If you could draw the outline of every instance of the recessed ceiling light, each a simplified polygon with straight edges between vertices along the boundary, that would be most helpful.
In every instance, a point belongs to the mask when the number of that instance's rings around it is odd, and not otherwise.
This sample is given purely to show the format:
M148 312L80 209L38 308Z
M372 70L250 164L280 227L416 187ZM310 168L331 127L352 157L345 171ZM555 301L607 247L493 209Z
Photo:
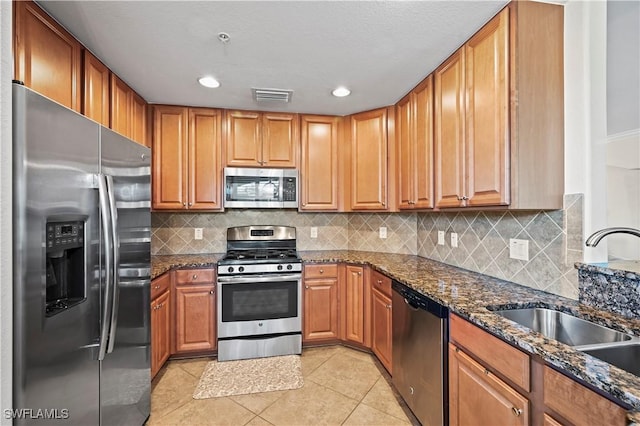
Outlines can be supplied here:
M198 82L203 86L209 88L216 88L220 86L220 83L214 78L210 76L206 76L198 79Z
M345 87L338 87L332 91L332 94L337 97L343 97L348 96L351 92L350 90Z

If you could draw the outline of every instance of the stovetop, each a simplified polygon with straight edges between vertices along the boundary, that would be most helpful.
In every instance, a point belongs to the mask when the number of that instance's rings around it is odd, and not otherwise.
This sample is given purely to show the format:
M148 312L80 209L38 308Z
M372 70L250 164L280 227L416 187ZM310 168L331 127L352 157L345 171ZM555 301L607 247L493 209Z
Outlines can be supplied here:
M300 260L295 249L268 249L260 248L262 249L236 250L228 250L222 261L238 261L238 263L255 263L256 261L285 262L294 262Z

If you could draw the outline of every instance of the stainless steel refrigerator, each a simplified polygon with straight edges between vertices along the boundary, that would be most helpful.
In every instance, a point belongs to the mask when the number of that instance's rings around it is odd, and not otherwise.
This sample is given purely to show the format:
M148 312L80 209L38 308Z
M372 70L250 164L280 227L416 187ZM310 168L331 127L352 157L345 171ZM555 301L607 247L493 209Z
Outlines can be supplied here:
M150 403L150 150L18 84L13 85L13 186L14 346L13 405L16 424L142 425L149 416Z

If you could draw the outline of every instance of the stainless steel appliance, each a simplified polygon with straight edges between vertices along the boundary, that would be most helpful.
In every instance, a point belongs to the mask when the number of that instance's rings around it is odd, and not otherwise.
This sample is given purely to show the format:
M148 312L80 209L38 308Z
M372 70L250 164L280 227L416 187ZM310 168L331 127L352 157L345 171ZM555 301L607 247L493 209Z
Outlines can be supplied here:
M13 159L14 283L13 404L17 414L16 424L142 425L149 416L150 404L150 150L18 84L13 85Z
M393 280L392 287L392 298L393 312L392 316L393 384L422 425L448 425L447 400L447 360L446 342L448 318L447 308L401 284Z
M239 168L224 168L224 174L225 190L224 207L235 208L298 208L298 172L294 169Z
M301 318L302 302L301 279L302 263L296 252L296 228L284 226L244 226L227 229L227 254L218 264L217 284L218 296L217 303L218 361L294 354L300 354L302 341L301 335L302 327Z

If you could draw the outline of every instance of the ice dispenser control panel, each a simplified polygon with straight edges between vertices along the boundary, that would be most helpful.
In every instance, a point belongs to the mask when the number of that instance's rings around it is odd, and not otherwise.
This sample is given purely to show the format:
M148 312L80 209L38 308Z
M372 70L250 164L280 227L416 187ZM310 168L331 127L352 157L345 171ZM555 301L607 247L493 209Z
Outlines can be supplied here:
M84 222L80 221L74 221L72 222L51 222L47 223L47 251L54 250L62 250L84 246Z

